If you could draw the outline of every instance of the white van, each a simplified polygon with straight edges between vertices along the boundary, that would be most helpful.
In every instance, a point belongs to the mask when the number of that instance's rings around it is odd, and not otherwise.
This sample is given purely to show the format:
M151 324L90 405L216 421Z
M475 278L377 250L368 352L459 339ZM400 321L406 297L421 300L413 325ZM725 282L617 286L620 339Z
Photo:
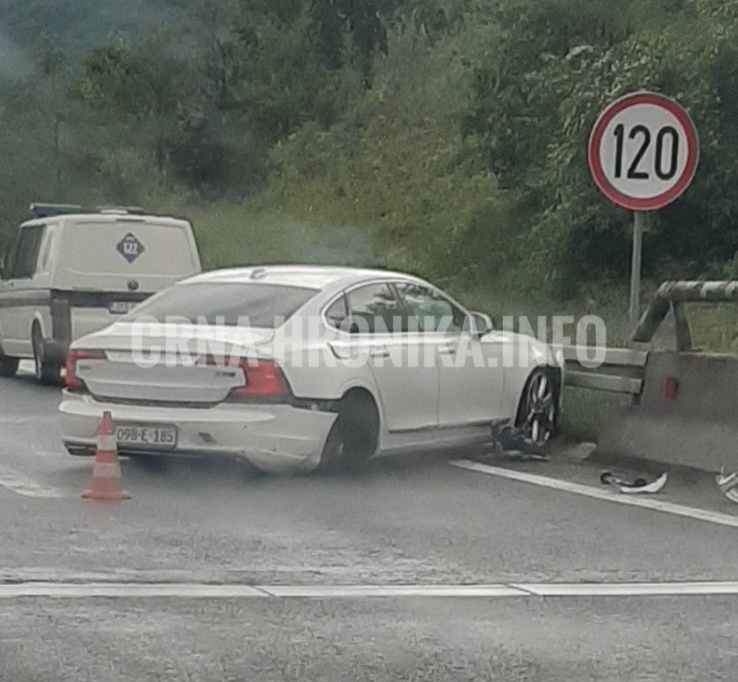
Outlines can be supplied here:
M16 372L21 359L34 359L37 379L46 384L57 384L70 342L114 323L118 317L153 294L202 270L191 224L185 220L147 215L139 209L101 209L87 210L77 206L42 205L34 204L31 208L33 219L21 225L15 240L5 258L0 283L0 377L12 377Z

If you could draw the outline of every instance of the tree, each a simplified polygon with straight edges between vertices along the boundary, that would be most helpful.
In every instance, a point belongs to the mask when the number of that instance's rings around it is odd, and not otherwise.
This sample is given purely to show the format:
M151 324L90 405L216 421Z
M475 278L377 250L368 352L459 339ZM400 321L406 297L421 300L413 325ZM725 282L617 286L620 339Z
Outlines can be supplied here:
M627 270L627 229L631 216L610 206L596 191L587 171L586 148L589 133L599 111L612 99L633 90L652 89L675 97L691 110L701 132L703 147L702 169L694 187L683 199L656 218L646 240L646 260L653 275L673 260L681 263L684 276L704 273L717 260L738 249L735 221L738 201L723 190L738 181L734 127L735 107L734 87L738 56L735 52L738 25L734 9L712 0L692 3L681 0L654 0L613 4L599 0L520 0L502 7L498 13L500 30L490 48L493 58L476 66L472 107L466 122L466 132L480 144L490 168L498 175L502 186L516 192L521 207L517 229L528 233L530 246L528 260L560 294L573 294L582 283L602 278L604 272L619 276Z

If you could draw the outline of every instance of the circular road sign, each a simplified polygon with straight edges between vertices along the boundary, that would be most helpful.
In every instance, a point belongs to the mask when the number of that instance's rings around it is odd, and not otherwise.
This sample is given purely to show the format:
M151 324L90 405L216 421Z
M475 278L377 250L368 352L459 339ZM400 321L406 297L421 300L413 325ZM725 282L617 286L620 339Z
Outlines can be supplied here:
M626 96L612 103L600 116L592 132L589 147L589 165L597 186L615 204L632 211L651 211L661 209L674 201L686 191L695 176L699 159L699 141L695 126L686 110L674 101L660 94L642 92Z

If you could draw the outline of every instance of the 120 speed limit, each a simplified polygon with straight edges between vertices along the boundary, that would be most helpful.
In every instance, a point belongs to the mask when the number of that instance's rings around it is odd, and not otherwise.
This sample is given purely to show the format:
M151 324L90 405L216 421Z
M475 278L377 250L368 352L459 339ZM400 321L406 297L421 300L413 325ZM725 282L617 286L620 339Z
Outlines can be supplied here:
M590 140L589 157L591 171L596 184L613 202L625 208L638 211L657 210L672 202L682 194L693 180L698 164L699 148L696 130L687 112L679 105L666 97L651 93L638 93L618 100L605 110L595 126Z

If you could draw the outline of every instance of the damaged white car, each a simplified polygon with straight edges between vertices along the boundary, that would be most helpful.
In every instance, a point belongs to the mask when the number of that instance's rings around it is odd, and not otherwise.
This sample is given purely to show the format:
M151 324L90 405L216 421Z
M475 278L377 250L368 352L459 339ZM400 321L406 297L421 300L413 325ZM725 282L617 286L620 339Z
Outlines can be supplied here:
M489 444L494 428L514 424L531 440L542 445L554 434L559 413L563 375L563 358L533 337L493 330L489 317L469 312L436 287L416 277L392 272L329 267L276 266L212 272L191 278L155 296L109 328L74 342L68 358L62 412L64 445L72 455L93 455L98 425L104 412L112 412L120 452L133 457L190 456L225 456L243 459L266 472L306 471L365 460L377 455Z

